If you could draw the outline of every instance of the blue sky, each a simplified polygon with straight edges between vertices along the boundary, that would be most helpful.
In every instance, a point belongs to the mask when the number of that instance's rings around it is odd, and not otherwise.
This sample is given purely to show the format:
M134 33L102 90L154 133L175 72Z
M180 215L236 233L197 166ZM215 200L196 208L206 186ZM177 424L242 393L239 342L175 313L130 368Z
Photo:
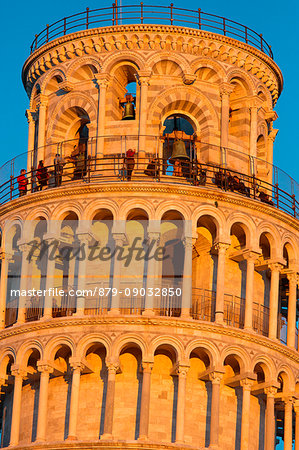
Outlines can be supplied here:
M179 0L174 5L194 9L200 8L205 12L211 13L226 17L246 25L259 33L263 33L264 38L272 45L275 60L282 70L284 77L284 89L276 107L279 117L274 126L279 129L274 150L274 162L297 180L299 180L299 156L297 140L298 126L297 112L299 98L297 81L298 77L298 37L296 29L299 21L298 4L294 1L287 1L283 3L277 0L266 2L255 0L248 2L242 2L235 0L228 2L217 0L211 2L203 1L199 3L192 0L187 1ZM2 6L1 36L2 40L1 53L1 69L0 74L2 90L2 103L1 114L2 140L0 150L0 165L8 159L27 150L27 122L24 114L28 104L28 99L22 85L20 76L23 63L29 54L29 48L35 34L42 30L46 25L66 16L85 10L87 6L91 9L99 8L112 5L111 3L92 0L84 2L76 0L62 2L57 0L49 2L28 3L19 1L13 3L5 2ZM160 1L159 5L170 5L168 2Z

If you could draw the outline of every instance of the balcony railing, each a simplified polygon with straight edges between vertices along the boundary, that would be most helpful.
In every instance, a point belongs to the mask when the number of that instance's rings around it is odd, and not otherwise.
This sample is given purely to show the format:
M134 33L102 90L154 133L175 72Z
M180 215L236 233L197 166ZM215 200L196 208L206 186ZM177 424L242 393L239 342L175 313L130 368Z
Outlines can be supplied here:
M210 164L199 163L194 160L180 161L177 167L166 159L156 158L154 154L145 158L136 157L131 177L127 159L121 155L99 158L89 156L79 162L68 162L63 165L63 172L57 172L57 166L53 165L46 166L46 174L41 176L37 169L33 169L25 174L28 183L25 189L21 189L21 184L19 176L12 176L0 186L0 205L23 195L33 194L37 195L42 190L56 188L62 186L73 186L79 183L84 184L132 181L136 182L181 184L194 186L199 189L206 187L212 188L225 192L229 192L244 196L277 208L295 217L299 217L299 204L295 196L281 188L277 183L273 184L257 177L216 164Z
M207 322L215 322L216 296L216 291L195 287L192 288L192 306L190 310L191 317L195 320ZM244 329L245 309L245 299L243 298L226 293L224 296L224 323L229 326L240 329ZM126 284L129 295L123 291L120 299L119 308L121 315L140 315L144 312L145 306L145 296L140 295L142 284L132 283L129 288ZM179 318L181 314L181 297L168 294L162 297L158 297L154 298L153 309L155 315L167 317ZM89 316L101 316L106 315L111 308L111 296L103 295L99 295L96 297L86 297L85 302L84 315ZM269 307L256 302L253 302L253 329L256 333L267 337L269 330ZM63 295L53 299L52 308L52 318L71 316L76 312L76 306L77 298ZM42 297L37 300L33 299L28 302L25 315L25 321L30 322L38 320L43 316L43 310L44 300ZM8 303L6 310L6 328L17 322L18 299L14 299ZM287 344L287 321L279 315L278 320L277 336L283 344ZM296 330L296 349L298 349L298 327ZM101 285L103 288L108 287L109 283ZM67 289L61 289L67 293L70 287ZM134 288L136 288L137 295L134 295ZM97 292L102 292L99 288Z
M200 8L195 10L180 8L175 7L172 3L168 6L154 5L147 5L142 2L140 4L116 6L114 3L109 7L91 10L87 7L85 11L64 18L46 26L40 33L36 34L30 48L31 53L43 45L56 38L78 31L101 27L131 24L162 24L176 26L181 26L203 30L227 36L244 42L262 51L273 58L271 47L264 39L262 34L259 34L250 28L234 21L216 15L203 12Z

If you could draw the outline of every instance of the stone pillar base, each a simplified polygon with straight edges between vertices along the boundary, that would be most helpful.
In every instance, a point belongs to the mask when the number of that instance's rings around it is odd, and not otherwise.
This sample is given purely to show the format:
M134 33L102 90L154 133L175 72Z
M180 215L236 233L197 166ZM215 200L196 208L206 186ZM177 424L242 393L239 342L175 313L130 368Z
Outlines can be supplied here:
M155 316L155 313L153 309L146 309L142 312L142 316L147 316L151 317Z

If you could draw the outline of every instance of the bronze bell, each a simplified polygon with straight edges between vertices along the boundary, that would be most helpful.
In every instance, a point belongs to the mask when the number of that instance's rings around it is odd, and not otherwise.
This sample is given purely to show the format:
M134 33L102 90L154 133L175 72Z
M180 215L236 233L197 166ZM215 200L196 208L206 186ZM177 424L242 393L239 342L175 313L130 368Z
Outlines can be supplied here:
M123 119L121 120L134 120L135 118L135 113L134 104L130 101L125 104L124 109Z
M172 154L169 160L169 161L172 165L175 161L176 160L187 160L189 161L190 159L186 151L186 147L184 141L180 139L178 139L174 141Z

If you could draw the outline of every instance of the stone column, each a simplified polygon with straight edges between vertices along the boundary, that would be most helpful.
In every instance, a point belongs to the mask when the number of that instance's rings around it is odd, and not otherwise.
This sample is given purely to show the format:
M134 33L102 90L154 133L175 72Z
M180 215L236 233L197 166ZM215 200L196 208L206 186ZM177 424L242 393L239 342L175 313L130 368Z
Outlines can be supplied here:
M147 283L146 287L145 306L144 310L143 315L154 315L154 299L155 299L154 295L150 295L151 288L154 292L156 278L155 278L157 261L154 257L158 244L160 237L160 232L148 231L147 236L149 244L151 251L149 257L147 269Z
M246 285L245 313L244 329L252 331L253 306L254 298L254 266L255 262L260 255L254 252L249 252L245 257L247 262Z
M285 399L284 400L284 450L292 450L292 417L293 401L293 397L289 397Z
M289 281L289 286L288 309L287 333L287 345L295 349L296 341L296 314L297 292L297 287L298 277L296 272L287 273L287 277Z
M140 86L140 91L139 114L139 158L141 158L141 167L145 167L146 164L144 160L145 156L146 140L146 125L148 109L148 88L150 79L149 75L141 75L141 72L138 76L138 82Z
M2 260L1 265L1 272L0 293L0 329L4 329L5 327L6 305L7 293L7 289L8 271L9 263L12 259L12 255L9 254L4 252L1 256Z
M254 382L253 380L249 379L244 379L239 382L242 387L242 394L243 392L242 401L242 411L241 434L241 450L248 450L249 448L250 425L250 404L251 388Z
M77 316L84 316L85 302L85 298L84 291L86 288L86 268L88 260L88 246L90 238L90 233L78 233L77 231L78 243L80 247L84 248L84 252L80 251L82 258L79 262L78 279L77 291L81 291L82 295L77 295L76 313L74 314Z
M107 90L109 83L109 74L97 74L96 76L97 82L97 86L99 90L98 112L97 115L97 137L96 154L97 158L102 158L104 153L104 148L105 140L104 136L105 132L106 105L106 98Z
M38 113L38 141L37 158L37 162L38 164L39 160L44 160L46 154L44 146L45 146L46 132L46 121L47 111L48 99L45 95L41 94L39 94Z
M223 377L223 372L212 372L209 376L212 383L212 392L211 411L210 434L210 446L211 448L215 447L218 448L219 438L219 420L220 398L220 383Z
M258 115L257 117L258 112L258 108L255 104L249 108L250 112L250 156L256 157L257 155L257 123Z
M14 377L14 386L13 403L12 412L11 427L10 446L14 446L18 445L19 441L19 431L20 427L21 409L22 387L23 379L26 375L25 371L16 366L12 366L11 373Z
M143 441L148 439L149 418L150 398L151 375L153 366L153 362L142 362L143 373L142 390L141 396L140 415L139 438L137 439Z
M120 314L120 296L119 292L121 288L121 283L120 285L121 277L121 265L122 261L118 257L118 251L114 256L114 261L113 284L113 288L116 289L117 295L111 297L111 308L108 314ZM126 240L126 237L124 233L116 233L112 233L116 249L116 247L122 248Z
M280 271L282 267L282 264L276 263L268 265L271 270L271 278L270 299L270 303L269 307L270 311L269 320L269 338L277 339L277 327L278 311L279 289L279 281Z
M31 247L25 243L17 244L22 253L21 272L20 287L20 291L27 291L28 287L28 283L29 271L30 262L28 258ZM19 299L18 306L17 325L25 323L26 317L26 308L27 296L21 296L20 294Z
M30 172L33 164L34 147L35 135L35 131L36 113L33 111L29 109L26 110L26 115L28 123L28 146L27 167L27 172Z
M112 439L113 435L113 424L114 406L115 388L115 384L116 374L119 368L119 365L115 363L107 363L108 375L107 387L106 400L105 411L104 428L104 432L101 439Z
M266 427L265 440L265 450L273 450L275 447L275 405L274 401L275 395L278 389L271 386L270 387L263 389L267 397L266 408L266 414L265 423Z
M220 145L223 149L228 147L229 125L229 117L230 99L230 95L234 88L233 86L228 83L222 83L220 86L221 108L221 132Z
M299 400L295 400L294 404L295 418L295 450L299 450Z
M46 363L42 361L37 362L38 371L41 373L40 376L39 400L38 407L38 416L37 427L36 442L46 442L46 437L48 402L48 392L49 378L51 373L53 373L53 368Z
M185 407L186 395L186 380L187 374L189 367L187 366L183 366L179 365L177 369L178 377L178 388L177 403L176 426L176 444L183 444L184 442Z
M80 384L81 372L84 368L82 363L79 361L72 360L74 361L70 361L70 365L73 370L72 376L71 393L70 411L69 420L69 428L67 440L77 440L77 424L79 404L79 398Z
M182 290L181 316L182 317L186 318L190 317L190 313L192 305L192 260L193 238L191 237L184 237L183 244L185 249L184 258L184 270Z
M216 298L215 321L218 323L223 324L224 316L224 300L225 278L225 258L226 252L230 244L222 243L218 243L215 247L218 252L217 278L216 291Z

